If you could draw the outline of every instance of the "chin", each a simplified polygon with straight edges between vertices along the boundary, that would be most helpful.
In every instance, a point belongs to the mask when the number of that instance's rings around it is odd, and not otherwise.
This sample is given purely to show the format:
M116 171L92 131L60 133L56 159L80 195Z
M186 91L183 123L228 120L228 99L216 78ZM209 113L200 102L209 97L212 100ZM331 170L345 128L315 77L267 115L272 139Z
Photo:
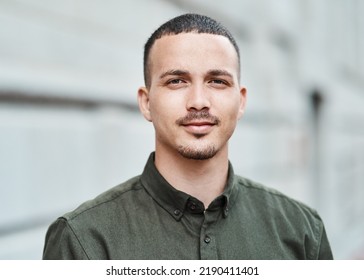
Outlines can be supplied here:
M214 146L210 146L202 148L196 148L183 146L179 146L178 149L179 154L185 158L195 160L207 160L212 158L217 154L217 150Z

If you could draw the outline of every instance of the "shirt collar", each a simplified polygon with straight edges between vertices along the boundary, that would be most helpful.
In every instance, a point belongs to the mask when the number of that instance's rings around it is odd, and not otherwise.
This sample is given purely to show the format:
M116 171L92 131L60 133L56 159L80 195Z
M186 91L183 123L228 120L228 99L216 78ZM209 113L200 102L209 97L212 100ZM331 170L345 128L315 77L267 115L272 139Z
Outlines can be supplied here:
M152 152L147 162L141 177L141 183L154 200L177 220L181 219L188 206L193 202L198 202L198 199L195 198L184 192L177 190L167 182L157 169L154 163L155 153ZM228 212L234 201L238 191L237 185L234 182L234 172L231 164L229 161L229 166L228 177L224 192L213 201L208 207L207 211L213 211L217 209L222 209L224 218L228 217Z

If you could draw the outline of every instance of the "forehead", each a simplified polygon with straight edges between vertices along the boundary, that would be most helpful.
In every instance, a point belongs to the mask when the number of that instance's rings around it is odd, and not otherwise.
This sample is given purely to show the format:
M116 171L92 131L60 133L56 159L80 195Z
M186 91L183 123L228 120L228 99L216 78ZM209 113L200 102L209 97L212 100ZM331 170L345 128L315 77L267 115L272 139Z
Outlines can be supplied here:
M173 69L177 69L181 68L185 70L202 70L220 69L220 68L233 71L238 75L239 69L238 55L234 47L228 38L220 35L200 33L181 33L176 35L167 35L157 39L151 49L149 59L151 75L157 74L157 72Z

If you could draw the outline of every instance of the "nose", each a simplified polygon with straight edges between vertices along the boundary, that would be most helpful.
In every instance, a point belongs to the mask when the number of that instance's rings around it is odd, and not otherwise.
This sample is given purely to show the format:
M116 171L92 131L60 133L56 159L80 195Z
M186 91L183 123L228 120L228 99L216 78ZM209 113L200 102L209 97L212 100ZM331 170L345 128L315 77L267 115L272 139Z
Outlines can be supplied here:
M196 85L192 87L191 87L189 92L187 96L187 101L186 106L188 111L193 110L199 111L202 110L206 110L210 109L211 104L210 103L210 98L205 88L205 90L204 90L203 86Z

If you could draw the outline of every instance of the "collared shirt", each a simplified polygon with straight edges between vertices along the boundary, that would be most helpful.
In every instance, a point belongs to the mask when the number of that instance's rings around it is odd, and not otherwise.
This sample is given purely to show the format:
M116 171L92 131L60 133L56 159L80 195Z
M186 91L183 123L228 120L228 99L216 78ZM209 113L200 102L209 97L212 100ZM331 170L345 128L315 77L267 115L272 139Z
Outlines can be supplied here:
M203 259L330 259L333 258L322 220L314 210L276 191L234 174L233 169L230 163L227 182L224 192L219 196L205 209L203 203L197 199L172 187L160 174L154 164L154 154L151 154L143 173L83 204L75 210L57 219L48 229L43 255L44 259Z

